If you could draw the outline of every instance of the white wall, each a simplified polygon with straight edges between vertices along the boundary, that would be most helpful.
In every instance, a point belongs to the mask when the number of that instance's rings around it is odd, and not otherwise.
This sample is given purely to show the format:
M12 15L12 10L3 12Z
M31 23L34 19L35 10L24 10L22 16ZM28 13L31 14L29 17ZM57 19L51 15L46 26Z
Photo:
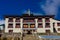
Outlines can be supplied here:
M18 33L22 32L22 29L20 28L15 28L15 23L16 25L15 18L13 18L13 22L8 22L9 18L5 18L5 33L9 33L9 30L13 30L13 33ZM8 24L11 23L13 24L13 28L8 28ZM23 20L21 18L20 22L21 20L20 25L21 23L20 27L22 27L22 22Z

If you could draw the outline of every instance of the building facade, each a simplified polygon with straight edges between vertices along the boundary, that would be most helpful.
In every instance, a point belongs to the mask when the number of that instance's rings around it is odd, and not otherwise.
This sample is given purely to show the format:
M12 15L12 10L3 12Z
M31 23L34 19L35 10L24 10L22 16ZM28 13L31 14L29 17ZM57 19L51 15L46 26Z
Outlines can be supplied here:
M37 15L29 14L31 15L27 14L23 14L22 16L15 16L17 15L13 16L8 16L10 15L6 16L5 17L5 33L35 33L33 32L40 33L56 33L54 32L59 33L60 33L60 21L58 21L54 19L54 15Z

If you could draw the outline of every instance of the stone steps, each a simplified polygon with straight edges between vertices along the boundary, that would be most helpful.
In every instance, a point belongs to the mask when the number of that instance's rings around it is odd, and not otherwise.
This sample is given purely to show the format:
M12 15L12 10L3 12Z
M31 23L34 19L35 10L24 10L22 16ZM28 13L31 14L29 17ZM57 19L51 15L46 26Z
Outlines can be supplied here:
M35 36L31 35L27 35L23 37L23 40L37 40Z

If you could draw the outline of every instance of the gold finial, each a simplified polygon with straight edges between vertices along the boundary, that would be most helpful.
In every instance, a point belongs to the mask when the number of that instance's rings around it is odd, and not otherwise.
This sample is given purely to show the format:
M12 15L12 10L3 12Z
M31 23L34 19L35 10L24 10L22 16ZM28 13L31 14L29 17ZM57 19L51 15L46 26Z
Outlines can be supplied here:
M29 8L27 12L30 17L30 10Z

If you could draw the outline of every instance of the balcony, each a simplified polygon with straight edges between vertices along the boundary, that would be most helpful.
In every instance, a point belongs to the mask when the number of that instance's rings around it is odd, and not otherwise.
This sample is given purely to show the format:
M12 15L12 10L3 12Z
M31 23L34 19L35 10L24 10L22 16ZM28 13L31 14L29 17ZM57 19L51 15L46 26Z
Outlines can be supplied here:
M57 23L57 26L60 26L60 23Z
M13 24L9 24L8 27L9 28L13 28Z
M48 25L46 26L44 27L46 28L50 28L50 26Z
M50 28L50 23L46 23L45 26L45 28Z
M35 28L35 26L36 25L32 24L31 23L30 28Z
M34 20L23 20L23 22L34 22Z
M47 18L46 17L45 22L50 22L49 18Z
M38 28L43 28L43 26L42 25L38 25Z
M16 18L15 22L20 22L20 18Z
M9 18L8 22L13 22L13 18Z
M25 24L24 23L23 28L28 28L28 26L29 25Z
M15 22L20 22L20 20L16 20Z
M13 22L13 20L8 20L8 22Z
M42 20L38 20L38 22L42 22Z
M15 28L20 28L20 25L16 25Z

